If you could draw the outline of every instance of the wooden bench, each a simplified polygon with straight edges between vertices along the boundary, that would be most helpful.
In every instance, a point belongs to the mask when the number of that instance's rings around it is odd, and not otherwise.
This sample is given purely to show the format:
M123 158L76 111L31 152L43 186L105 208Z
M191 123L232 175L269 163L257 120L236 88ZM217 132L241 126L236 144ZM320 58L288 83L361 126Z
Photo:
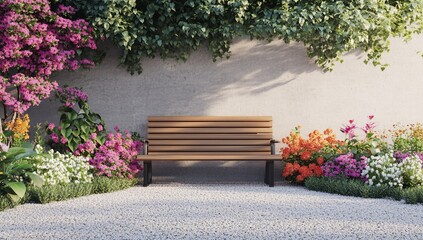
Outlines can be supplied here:
M148 136L146 141L144 141L144 154L138 156L138 160L144 161L144 170L143 174L144 182L144 186L148 186L152 181L152 161L266 161L264 182L272 188L274 185L274 160L281 160L280 156L275 154L275 145L276 141L272 139L272 117L266 116L153 116L148 118Z

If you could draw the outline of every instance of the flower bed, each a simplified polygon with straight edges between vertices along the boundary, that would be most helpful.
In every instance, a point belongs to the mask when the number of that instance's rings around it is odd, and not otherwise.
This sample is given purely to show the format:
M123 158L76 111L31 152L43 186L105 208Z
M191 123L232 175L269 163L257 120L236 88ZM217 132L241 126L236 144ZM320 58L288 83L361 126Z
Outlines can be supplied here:
M0 136L0 210L13 207L19 204L30 202L46 203L53 201L59 201L91 194L115 191L135 185L137 181L136 175L142 168L136 158L142 146L139 136L126 130L122 132L116 125L114 133L107 133L104 123L100 115L91 111L88 102L87 94L76 88L65 87L58 90L56 97L64 105L59 108L60 118L60 124L56 125L51 123L42 128L38 125L33 143L26 142L29 130L29 119L27 115L18 117L5 123L4 131Z
M373 116L369 116L368 121L364 126L358 127L352 119L340 129L345 135L344 140L337 140L332 134L329 141L317 131L312 132L307 139L303 140L297 127L288 137L282 139L286 145L282 150L282 158L286 163L282 175L289 181L305 185L308 189L345 195L377 198L390 197L399 200L403 199L408 203L423 203L423 187L423 127L419 124L408 125L404 127L395 125L393 130L389 130L378 133L375 130L376 125L373 121ZM322 160L318 163L320 170L314 170L305 174L304 166L316 168L312 157ZM320 140L314 149L310 151L310 143L316 133ZM297 172L297 177L293 178Z

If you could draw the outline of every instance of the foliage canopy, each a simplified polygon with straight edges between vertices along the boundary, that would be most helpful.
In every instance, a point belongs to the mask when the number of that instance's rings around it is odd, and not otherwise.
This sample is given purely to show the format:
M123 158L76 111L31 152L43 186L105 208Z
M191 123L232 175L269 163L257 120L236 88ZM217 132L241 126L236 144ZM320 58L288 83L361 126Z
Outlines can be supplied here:
M163 58L187 59L191 51L197 49L203 42L207 43L214 59L229 56L230 43L236 36L249 36L253 39L281 39L285 42L304 42L309 57L325 70L331 70L335 62L342 61L341 55L355 49L362 49L367 55L365 62L370 62L383 69L386 65L381 62L382 53L389 51L389 37L399 37L409 40L413 34L422 32L422 0L416 0L251 0L192 0L178 1L164 0L160 1L144 0L62 0L75 5L94 27L98 36L111 39L124 50L122 61L131 73L142 71L140 60L144 57L154 57L158 55Z

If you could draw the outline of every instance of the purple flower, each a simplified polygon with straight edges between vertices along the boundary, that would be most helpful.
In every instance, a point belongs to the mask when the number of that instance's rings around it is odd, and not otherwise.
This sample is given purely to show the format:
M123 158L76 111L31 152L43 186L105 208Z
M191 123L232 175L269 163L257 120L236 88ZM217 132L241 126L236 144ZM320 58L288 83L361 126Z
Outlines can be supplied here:
M341 155L334 159L325 163L325 164L321 166L322 170L324 176L331 177L342 176L359 179L366 180L362 177L361 172L366 168L367 158L364 156L361 157L360 160L356 160L351 152L347 153L348 154Z

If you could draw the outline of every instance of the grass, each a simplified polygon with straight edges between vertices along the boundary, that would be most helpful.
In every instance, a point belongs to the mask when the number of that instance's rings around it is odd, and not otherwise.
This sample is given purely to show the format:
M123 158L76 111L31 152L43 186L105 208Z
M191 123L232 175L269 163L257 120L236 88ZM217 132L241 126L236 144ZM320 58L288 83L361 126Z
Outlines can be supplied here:
M310 190L331 193L343 195L348 196L352 196L366 198L391 198L398 201L403 200L408 204L412 204L423 203L423 186L411 188L403 189L386 186L370 186L359 180L355 180L343 178L323 177L312 177L305 180L305 187Z

